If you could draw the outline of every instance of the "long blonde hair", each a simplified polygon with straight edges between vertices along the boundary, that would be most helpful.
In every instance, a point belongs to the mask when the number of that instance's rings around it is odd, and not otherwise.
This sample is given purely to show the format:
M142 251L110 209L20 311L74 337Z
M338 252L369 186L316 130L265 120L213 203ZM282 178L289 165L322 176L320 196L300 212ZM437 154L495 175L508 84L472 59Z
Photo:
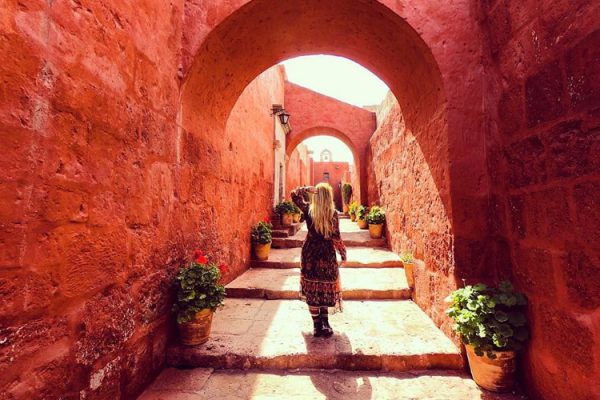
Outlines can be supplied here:
M333 191L330 185L326 183L319 183L316 187L316 193L314 194L310 205L309 212L316 230L326 238L330 238L333 232L332 220L335 212L335 208L333 198Z

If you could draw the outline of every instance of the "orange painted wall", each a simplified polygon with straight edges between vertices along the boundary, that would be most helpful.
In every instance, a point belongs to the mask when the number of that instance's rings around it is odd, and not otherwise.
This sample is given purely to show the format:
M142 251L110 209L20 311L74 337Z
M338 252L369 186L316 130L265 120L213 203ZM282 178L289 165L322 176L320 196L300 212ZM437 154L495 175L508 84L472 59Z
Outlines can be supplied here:
M287 189L286 198L290 199L290 191L299 186L310 185L312 184L312 175L310 167L310 162L306 146L300 143L292 153L287 162L286 181L286 187Z
M334 194L334 201L338 210L342 210L341 184L349 171L349 164L346 162L321 162L315 161L313 164L312 184L315 185L322 182L327 182L332 186ZM329 173L329 179L328 181L324 179L324 174Z

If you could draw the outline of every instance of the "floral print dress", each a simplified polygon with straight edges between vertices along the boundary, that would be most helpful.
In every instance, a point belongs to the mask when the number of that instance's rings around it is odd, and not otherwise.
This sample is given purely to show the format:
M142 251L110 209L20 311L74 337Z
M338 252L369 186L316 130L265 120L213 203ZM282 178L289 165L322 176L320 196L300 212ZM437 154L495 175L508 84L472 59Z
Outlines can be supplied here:
M302 248L301 262L300 296L309 306L322 307L333 307L335 311L342 311L342 305L341 286L339 272L339 267L336 257L336 249L344 259L346 255L346 249L342 241L339 228L339 219L336 211L334 214L332 223L333 231L331 238L327 239L316 230L309 212L308 192L306 187L300 187L292 192L292 200L303 211L307 225L308 233Z

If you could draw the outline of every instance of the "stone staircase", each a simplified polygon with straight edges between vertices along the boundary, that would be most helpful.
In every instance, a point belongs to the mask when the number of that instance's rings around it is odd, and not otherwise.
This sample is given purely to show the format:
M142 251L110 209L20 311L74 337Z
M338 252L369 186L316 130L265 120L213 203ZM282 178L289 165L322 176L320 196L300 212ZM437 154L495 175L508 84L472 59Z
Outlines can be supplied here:
M145 400L190 398L281 399L506 399L514 397L488 394L481 398L482 392L462 370L463 362L460 351L411 299L411 290L407 284L399 257L384 247L385 241L372 242L367 231L359 231L350 220L341 219L342 236L348 247L348 260L341 269L344 312L330 316L330 322L336 333L330 338L313 338L312 323L305 304L298 300L300 253L300 246L306 234L306 228L278 240L279 249L273 249L268 261L253 261L251 268L228 285L225 306L214 315L211 338L202 346L188 347L174 343L167 350L168 368L142 396Z

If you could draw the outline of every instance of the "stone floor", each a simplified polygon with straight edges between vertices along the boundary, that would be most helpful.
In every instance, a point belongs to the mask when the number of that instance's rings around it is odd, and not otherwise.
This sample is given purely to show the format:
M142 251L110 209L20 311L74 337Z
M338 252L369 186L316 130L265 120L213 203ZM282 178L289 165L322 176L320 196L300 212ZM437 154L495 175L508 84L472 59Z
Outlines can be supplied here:
M437 328L422 310L411 301L345 301L344 312L332 315L330 321L336 332L330 339L314 338L312 334L312 322L303 301L286 300L228 299L225 307L214 315L212 336L205 345L196 347L172 346L167 355L169 364L178 367L252 368L286 369L301 368L325 368L398 371L431 368L461 368L462 362L459 349Z
M416 399L439 400L516 400L522 398L513 394L495 394L483 391L464 373L440 370L416 371L401 373L378 373L359 371L340 371L336 370L324 371L221 371L210 369L181 370L170 368L165 370L140 398L140 400L193 400L208 399L231 400L269 400L282 399L305 400L385 400Z
M348 247L348 262L344 263L341 272L345 312L329 316L335 332L331 338L313 338L312 323L305 304L298 300L300 253L305 227L290 238L282 238L283 248L272 250L268 261L260 262L254 261L251 268L227 286L228 296L224 307L215 313L210 340L201 346L184 346L174 343L167 349L167 363L171 367L163 372L142 396L142 400L229 399L447 399L459 400L480 399L517 399L511 395L495 395L479 389L463 371L463 361L459 348L440 331L420 308L410 300L411 290L407 284L402 263L397 255L381 246L385 241L371 242L367 231L361 231L350 220L341 220L342 235Z

